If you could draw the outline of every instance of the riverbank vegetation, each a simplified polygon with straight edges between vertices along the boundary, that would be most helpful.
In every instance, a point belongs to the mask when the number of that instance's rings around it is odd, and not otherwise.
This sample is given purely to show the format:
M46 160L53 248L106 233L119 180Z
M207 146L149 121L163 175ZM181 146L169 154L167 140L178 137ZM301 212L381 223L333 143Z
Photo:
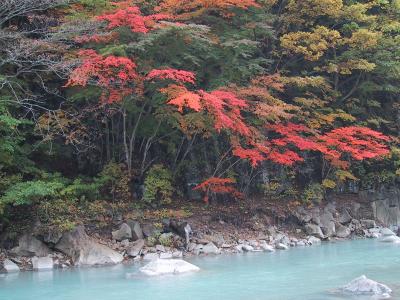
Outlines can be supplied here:
M303 0L187 1L181 0L123 1L95 0L4 0L0 5L0 213L2 226L7 228L20 221L35 220L46 226L67 230L82 222L103 222L134 210L156 209L173 217L187 214L186 209L176 209L176 203L199 201L207 203L241 201L251 197L285 200L308 204L321 202L329 193L348 192L398 186L400 173L400 88L400 2L396 0Z

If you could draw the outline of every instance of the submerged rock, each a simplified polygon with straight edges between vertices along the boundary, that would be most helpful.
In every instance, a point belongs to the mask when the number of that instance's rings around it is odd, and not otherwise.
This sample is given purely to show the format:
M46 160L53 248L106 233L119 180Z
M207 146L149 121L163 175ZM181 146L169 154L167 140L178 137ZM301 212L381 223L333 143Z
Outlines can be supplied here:
M353 280L342 288L343 293L355 295L372 295L381 296L386 298L390 297L392 290L387 286L367 278L365 275L363 275Z
M21 271L17 264L12 261L8 259L5 259L3 263L3 267L0 269L0 273L13 273Z
M392 243L399 244L400 242L400 237L394 236L386 236L384 237L379 241L387 243Z
M55 248L65 254L71 257L75 265L95 265L114 264L119 263L123 260L123 256L110 248L95 241L86 234L83 226L78 226L73 230L64 234L60 241L56 244Z
M150 276L153 276L169 274L178 274L182 273L199 271L201 269L196 266L189 263L183 260L177 259L158 259L160 260L155 260L151 262L145 266L140 269L140 272Z

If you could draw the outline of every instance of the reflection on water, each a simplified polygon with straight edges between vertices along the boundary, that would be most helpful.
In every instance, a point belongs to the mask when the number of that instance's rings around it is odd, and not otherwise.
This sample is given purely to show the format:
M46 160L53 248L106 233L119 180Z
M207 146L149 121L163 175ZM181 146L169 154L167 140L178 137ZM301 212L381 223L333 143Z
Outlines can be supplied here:
M296 299L303 300L330 300L347 299L333 292L339 287L363 274L370 278L389 285L394 291L392 299L400 299L400 246L381 243L374 240L362 240L358 241L330 243L320 246L291 249L287 251L278 251L274 253L258 253L238 255L224 255L212 257L189 259L201 268L200 272L183 275L175 275L147 278L138 273L138 265L125 266L121 265L111 267L71 269L40 272L30 272L0 276L0 300L132 300L136 299L179 300L195 300L199 299L216 300L224 299L235 300L249 299L282 300ZM356 297L357 300L372 299Z

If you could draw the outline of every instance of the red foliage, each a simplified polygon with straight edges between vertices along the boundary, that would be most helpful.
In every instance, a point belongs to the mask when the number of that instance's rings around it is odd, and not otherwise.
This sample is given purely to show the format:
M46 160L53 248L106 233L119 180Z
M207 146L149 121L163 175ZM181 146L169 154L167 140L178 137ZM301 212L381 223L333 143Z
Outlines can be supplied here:
M186 107L190 109L192 109L198 112L202 110L201 100L200 96L198 94L188 91L172 99L168 102L168 104L177 106L178 107L178 111L183 112L183 108Z
M161 79L163 80L167 79L176 81L182 83L190 83L194 84L196 79L195 75L193 72L168 68L169 69L153 69L146 77L147 80Z
M238 198L243 198L243 194L238 191L237 190L234 186L232 186L235 182L233 179L229 178L222 178L212 177L193 188L193 190L200 190L204 192L205 192L204 200L207 204L209 200L209 194L210 192L220 194L231 194L233 197Z
M340 156L336 153L347 153L356 160L361 160L374 158L386 155L390 152L385 142L390 141L390 138L374 130L364 127L351 126L349 127L344 127L335 129L328 133L319 137L319 139L328 150L325 154L331 161L340 160Z
M138 75L136 71L136 64L128 58L124 57L109 56L103 57L93 50L82 50L77 53L84 58L81 65L74 69L70 75L65 87L74 86L86 86L91 79L99 86L105 89L102 95L102 102L110 103L120 101L123 97L127 95L132 91L129 86L130 82L134 81Z
M108 21L107 29L111 29L123 26L126 26L130 28L132 32L142 33L146 33L152 29L153 29L158 20L171 19L171 16L166 14L154 14L146 16L143 16L140 10L137 6L126 6L127 2L123 2L124 5L120 5L118 9L111 13L106 14L98 16L96 19L100 21Z

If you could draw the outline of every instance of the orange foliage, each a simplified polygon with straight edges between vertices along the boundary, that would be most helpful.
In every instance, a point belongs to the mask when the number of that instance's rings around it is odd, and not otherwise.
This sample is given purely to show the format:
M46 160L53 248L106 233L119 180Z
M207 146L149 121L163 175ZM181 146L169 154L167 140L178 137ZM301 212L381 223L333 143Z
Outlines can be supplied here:
M190 1L186 0L163 0L160 5L156 9L159 11L169 13L174 15L181 19L189 19L200 15L206 11L211 9L220 10L224 12L228 9L234 7L243 9L247 9L250 7L259 7L255 0L194 0Z
M158 21L167 19L171 19L171 16L166 14L154 14L146 16L143 16L140 10L137 6L130 6L129 1L118 3L118 8L114 11L110 13L101 15L95 18L100 21L104 21L108 22L107 28L111 29L123 26L126 26L130 28L132 32L142 33L146 33L155 27Z
M212 177L193 188L193 190L200 190L204 192L205 192L204 200L207 204L209 201L209 193L225 194L229 194L236 198L243 198L243 194L238 191L233 185L235 182L233 179L229 178L222 178Z
M190 83L194 84L196 79L196 77L194 73L189 71L166 68L168 69L154 69L148 74L146 78L147 80L162 79L167 79L175 81L182 83Z

